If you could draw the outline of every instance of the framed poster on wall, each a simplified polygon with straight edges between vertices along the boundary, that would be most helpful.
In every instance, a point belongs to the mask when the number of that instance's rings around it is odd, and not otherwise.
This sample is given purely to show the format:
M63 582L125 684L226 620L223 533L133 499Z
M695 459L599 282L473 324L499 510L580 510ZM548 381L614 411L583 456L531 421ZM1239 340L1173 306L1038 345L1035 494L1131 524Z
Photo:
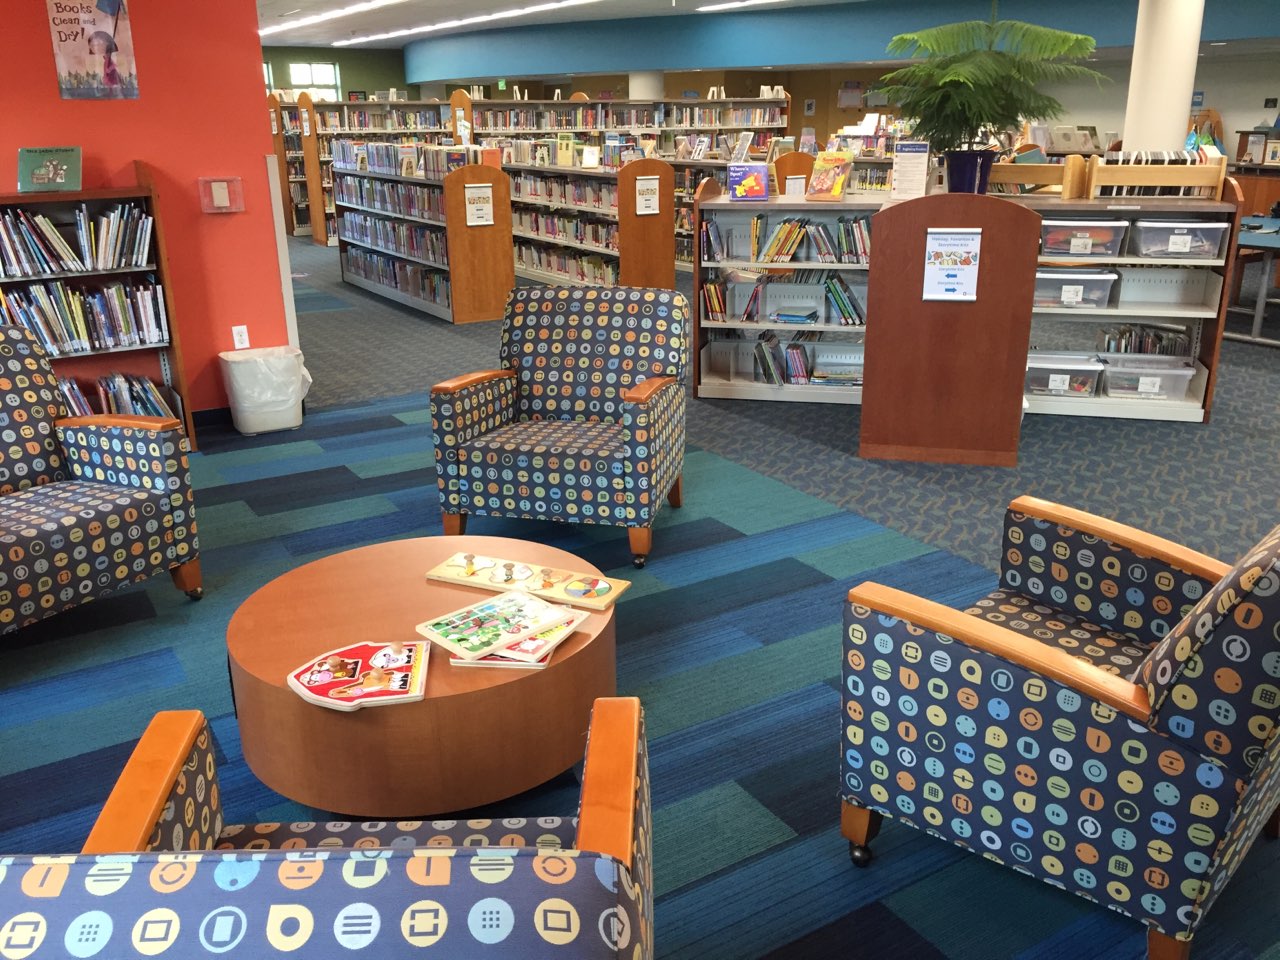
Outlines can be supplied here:
M45 0L60 92L63 99L136 99L139 95L129 9L125 0Z

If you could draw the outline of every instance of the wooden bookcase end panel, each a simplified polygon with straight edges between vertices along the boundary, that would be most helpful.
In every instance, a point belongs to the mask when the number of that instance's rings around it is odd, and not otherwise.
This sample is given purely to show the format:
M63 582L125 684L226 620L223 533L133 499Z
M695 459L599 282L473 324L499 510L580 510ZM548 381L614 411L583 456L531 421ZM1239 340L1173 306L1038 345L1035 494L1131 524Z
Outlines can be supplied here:
M874 216L872 231L876 244L870 267L860 447L862 457L1002 466L1016 465L1041 218L1034 210L993 197L964 194L926 196L887 208ZM975 301L922 300L927 228L981 228L982 245Z
M665 160L644 158L624 164L618 176L619 266L619 284L625 286L675 289L675 238L674 169ZM651 190L655 183L656 178L657 213L641 215L637 213L639 185Z
M803 175L806 191L809 183L816 158L811 154L795 151L791 151L776 158L773 165L779 194L785 194L787 178Z
M723 194L723 188L715 177L711 177L703 180L698 186L694 195L693 278L693 335L692 342L694 350L693 373L693 396L698 398L701 385L701 366L702 352L708 338L702 332L701 325L703 275L701 240L703 217L701 204Z
M446 175L444 183L445 218L450 274L451 309L453 323L479 322L500 319L504 316L507 299L515 283L509 177L503 170L484 165L471 164L459 168ZM467 226L467 186L487 185L491 188L493 224Z

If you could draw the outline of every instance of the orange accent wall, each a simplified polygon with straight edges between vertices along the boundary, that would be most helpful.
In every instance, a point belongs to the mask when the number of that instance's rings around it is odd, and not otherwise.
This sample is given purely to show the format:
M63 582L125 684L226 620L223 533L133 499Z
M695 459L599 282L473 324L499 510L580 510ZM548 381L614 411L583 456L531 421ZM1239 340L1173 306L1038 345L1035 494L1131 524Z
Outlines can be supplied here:
M231 325L246 324L254 347L285 344L287 335L265 160L272 148L263 82L255 0L218 0L201 10L175 0L129 0L140 95L138 99L111 101L64 100L60 97L44 0L5 3L5 48L7 80L0 88L0 110L5 132L0 153L0 193L16 193L18 146L81 146L84 188L135 184L134 159L144 160L155 169L169 266L169 283L189 389L188 403L195 411L227 406L216 353L233 348ZM243 179L245 212L233 214L202 214L196 184L199 176L239 176Z

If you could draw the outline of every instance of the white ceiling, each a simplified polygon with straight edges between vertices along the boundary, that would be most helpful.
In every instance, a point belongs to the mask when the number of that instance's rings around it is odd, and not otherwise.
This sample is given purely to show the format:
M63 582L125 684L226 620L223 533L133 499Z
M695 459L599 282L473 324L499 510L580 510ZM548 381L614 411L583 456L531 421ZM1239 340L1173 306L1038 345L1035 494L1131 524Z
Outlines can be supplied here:
M336 41L530 6L538 4L542 0L406 0L385 7L265 36L261 42L267 46L327 46ZM419 35L357 44L349 49L399 48L419 37L553 22L693 14L697 7L719 0L602 0L592 3L533 14L528 16ZM260 29L355 4L360 0L258 0ZM830 4L834 0L787 0L783 3L745 9L767 10L799 6Z

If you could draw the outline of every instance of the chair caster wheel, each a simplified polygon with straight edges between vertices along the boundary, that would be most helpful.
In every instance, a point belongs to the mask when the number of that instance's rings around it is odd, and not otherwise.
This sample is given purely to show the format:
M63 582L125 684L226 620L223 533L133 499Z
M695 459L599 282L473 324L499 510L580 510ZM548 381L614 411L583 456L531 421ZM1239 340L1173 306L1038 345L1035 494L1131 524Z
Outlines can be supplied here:
M873 859L873 853L870 847L849 842L849 853L851 861L856 867L863 868L869 866Z
M202 599L204 595L203 587L198 587L194 589L186 591L186 596L194 601L198 601Z
M637 555L633 557L633 566L638 569L645 568L647 557L642 555Z

